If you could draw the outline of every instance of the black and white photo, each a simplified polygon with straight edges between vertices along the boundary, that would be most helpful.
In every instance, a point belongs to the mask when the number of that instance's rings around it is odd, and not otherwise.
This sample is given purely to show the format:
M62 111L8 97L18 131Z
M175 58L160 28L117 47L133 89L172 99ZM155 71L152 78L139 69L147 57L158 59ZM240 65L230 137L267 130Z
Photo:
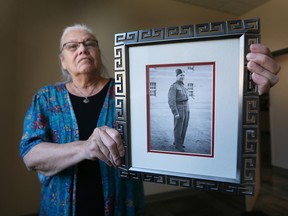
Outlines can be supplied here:
M213 86L215 62L207 62L205 63L194 63L162 65L147 65L147 78L149 81L149 100L147 104L150 116L148 139L148 148L151 152L183 154L194 156L213 156L213 106L214 86Z

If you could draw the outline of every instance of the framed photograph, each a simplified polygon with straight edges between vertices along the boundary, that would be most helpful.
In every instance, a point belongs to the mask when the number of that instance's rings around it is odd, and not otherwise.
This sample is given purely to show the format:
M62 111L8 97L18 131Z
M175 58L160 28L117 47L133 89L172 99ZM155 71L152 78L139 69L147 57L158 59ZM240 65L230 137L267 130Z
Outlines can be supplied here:
M254 195L256 161L256 152L258 141L259 99L257 89L246 66L247 64L246 56L252 43L259 43L260 37L259 18L244 20L237 20L141 30L116 34L114 50L116 121L117 130L121 133L126 151L122 164L119 168L122 177L164 184L247 195Z

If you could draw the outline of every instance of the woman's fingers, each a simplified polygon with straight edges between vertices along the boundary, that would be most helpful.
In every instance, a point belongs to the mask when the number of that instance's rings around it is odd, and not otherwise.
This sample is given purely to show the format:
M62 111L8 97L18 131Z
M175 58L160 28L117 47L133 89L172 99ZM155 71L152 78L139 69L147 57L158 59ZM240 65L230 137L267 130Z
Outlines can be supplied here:
M117 167L117 166L121 165L121 157L123 157L125 152L121 137L118 131L112 128L105 126L101 127L96 128L91 136L93 136L92 140L94 141L90 144L90 150L92 150L91 154L103 161L107 164L111 166Z
M253 81L257 84L258 88L258 91L260 95L264 93L269 91L271 87L275 85L279 80L277 76L281 68L281 67L272 57L270 50L265 45L259 44L252 44L250 47L250 53L248 53L246 57L248 61L247 67L250 72L252 73L252 77Z

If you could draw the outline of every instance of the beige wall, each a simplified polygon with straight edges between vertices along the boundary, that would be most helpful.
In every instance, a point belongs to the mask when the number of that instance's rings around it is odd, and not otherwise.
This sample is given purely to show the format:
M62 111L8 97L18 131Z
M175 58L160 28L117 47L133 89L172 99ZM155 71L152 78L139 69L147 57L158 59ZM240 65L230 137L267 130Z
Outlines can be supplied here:
M261 42L269 46L269 48L273 51L281 49L288 47L288 30L286 22L288 15L287 11L288 5L288 1L278 0L270 0L270 1L255 9L250 11L241 17L244 18L259 17L261 20Z
M171 0L120 0L85 0L81 1L71 0L52 1L48 0L39 1L35 0L1 0L0 5L0 19L1 63L2 70L1 75L1 89L2 103L0 115L1 119L1 144L0 159L1 173L0 184L2 188L0 197L0 215L20 215L37 212L40 186L34 172L27 172L19 156L18 149L24 115L33 95L37 89L46 84L53 83L60 80L60 74L58 58L58 40L64 26L76 23L85 23L92 27L99 39L105 64L110 71L110 75L113 76L113 42L115 33L123 32L141 29L198 23L234 19L232 15L216 12L206 9L191 6ZM284 41L281 27L275 27L282 23L270 17L264 18L270 14L265 11L261 17L263 29L263 39L273 50L283 47ZM146 188L146 194L176 189L166 186L149 184ZM287 18L288 14L283 11L288 5L280 0L272 0L276 5L283 4L281 15ZM257 11L246 16L250 18L256 16L263 11ZM278 39L276 40L270 39L270 37Z
M15 54L13 51L16 47L14 42L16 38L15 37L15 17L9 15L14 8L14 2L10 2L9 4L4 4L0 1L0 6L1 10L7 11L7 16L0 12L0 33L2 42L0 55L1 67L1 78L0 93L2 101L1 104L0 120L1 122L1 135L0 137L1 141L0 162L1 175L0 182L1 185L4 185L1 191L0 200L2 204L0 204L0 209L2 209L2 206L13 205L7 201L7 196L11 201L11 194L15 194L14 186L15 182L12 178L14 170L16 170L15 163L17 156L17 150L13 146L16 142L14 134L14 123L13 125L14 118L14 114L16 110L13 98L17 98L15 94L16 93L15 88L11 88L13 81L13 73L15 73L15 65L13 61L15 58ZM7 18L10 22L6 23Z
M272 164L277 167L288 169L288 160L287 156L288 148L287 142L288 138L288 133L287 135L288 127L287 123L288 121L288 114L287 110L288 104L288 99L287 95L288 87L288 52L287 54L276 57L276 61L280 63L282 67L282 72L278 75L281 81L278 85L274 87L270 94L270 114L271 136ZM283 96L283 91L285 93Z
M270 111L271 141L272 161L272 165L278 167L288 169L287 146L287 121L288 117L287 112L288 102L286 94L282 93L288 91L287 70L287 55L276 58L282 66L281 72L279 75L280 81L278 85L271 89L270 98ZM270 49L273 51L288 48L288 30L286 21L288 18L287 10L288 6L288 1L278 0L273 0L246 14L244 17L248 17L259 16L261 20L261 27L262 43L269 45Z

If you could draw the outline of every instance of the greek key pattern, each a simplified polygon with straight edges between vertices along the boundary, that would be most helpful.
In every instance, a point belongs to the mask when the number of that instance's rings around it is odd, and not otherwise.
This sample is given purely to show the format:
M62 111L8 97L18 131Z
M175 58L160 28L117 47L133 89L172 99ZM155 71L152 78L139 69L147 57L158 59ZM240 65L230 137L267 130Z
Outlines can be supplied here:
M255 175L256 161L256 157L252 157L248 158L249 157L245 158L244 157L243 164L244 162L244 167L242 175L243 175L243 181L248 182L254 182L255 180Z
M123 44L124 40L127 44L128 43L138 42L138 33L140 32L136 31L132 31L134 32L120 33L115 35L115 46L117 46Z
M192 187L192 183L193 183L192 179L180 178L167 176L167 181L169 185L179 186L184 187L188 187L188 188Z
M227 32L234 33L242 32L248 30L249 30L250 33L258 33L260 32L260 28L259 21L258 19L249 19L245 20L237 20L227 21Z
M255 125L258 123L259 113L259 98L255 96L256 97L244 97L243 104L244 102L244 107L243 107L244 112L243 119L243 125Z
M244 145L243 146L242 153L243 155L250 154L256 154L258 138L257 127L253 128L249 127L247 128L243 128L243 141Z
M253 195L254 193L254 188L253 184L243 184L239 186L240 185L232 184L224 184L223 189L224 192L229 193L240 195Z
M174 27L170 27L150 29L129 32L123 33L119 33L115 35L115 46L118 46L124 44L143 42L154 41L172 40L184 38L196 38L206 36L215 36L226 35L245 32L254 33L258 34L260 32L259 19L255 18L256 19L239 20L235 20L223 22L201 23L203 24L186 25Z
M241 171L242 183L249 184L249 188L253 185L255 181L256 169L256 158L258 138L258 134L259 112L259 96L255 95L250 91L246 91L247 94L243 96L243 115L242 138L242 167ZM242 188L241 191L247 193L246 189Z
M124 46L120 46L118 47L114 47L114 60L115 80L115 96L116 94L115 101L116 115L117 123L116 127L121 135L124 136L125 132L127 131L126 124L127 109L126 108L126 72L125 55Z
M126 116L125 107L126 103L125 100L127 100L123 97L124 98L118 97L115 99L116 109L116 115L118 120L126 121L124 120L126 120Z
M115 71L121 71L125 70L126 66L125 68L125 57L124 46L120 46L118 47L114 47L114 67Z
M249 45L260 42L260 23L258 18L253 19L239 20L186 25L141 30L115 34L114 43L115 96L116 116L116 128L122 136L126 153L123 159L122 164L119 168L120 176L124 178L156 183L203 190L217 191L241 195L253 195L254 191L256 164L256 158L258 139L259 101L258 91L257 87L253 81L251 73L247 69L247 61L245 57L243 67L244 71L243 76L243 92L242 111L241 116L243 125L239 125L241 133L239 137L241 154L240 159L241 172L240 183L231 183L223 181L201 179L186 177L182 177L160 174L130 171L132 165L129 138L129 124L128 120L129 100L129 90L128 77L129 73L128 60L128 50L129 46L151 44L163 42L186 41L192 39L206 39L224 36L230 37L236 34L244 37L244 57L249 51Z
M216 23L212 23L196 24L195 27L195 35L196 37L199 36L218 35L222 35L226 33L225 28L225 22L214 22Z
M251 50L249 50L250 45L260 43L260 38L259 34L246 34L245 41L246 46L245 49L245 53L247 53ZM247 60L245 57L245 64L247 64Z
M256 95L257 97L258 93L258 90L257 85L253 82L252 77L252 72L251 74L247 68L247 66L245 66L244 69L244 80L245 78L246 82L244 82L244 95ZM248 52L249 51L245 52L248 53Z
M184 25L186 26L172 27L167 27L165 33L165 38L167 39L184 38L189 37L193 37L194 33L194 30L193 25Z
M164 175L152 174L129 171L120 168L120 176L127 179L141 180L145 182L164 184L181 187L191 188L196 189L210 191L214 191L223 192L240 195L254 195L254 189L253 184L249 184L247 183L239 185L239 184L226 183L214 181L194 179L188 178L178 177L172 176L174 177ZM246 178L254 180L254 172L248 173ZM246 163L250 166L250 160Z

